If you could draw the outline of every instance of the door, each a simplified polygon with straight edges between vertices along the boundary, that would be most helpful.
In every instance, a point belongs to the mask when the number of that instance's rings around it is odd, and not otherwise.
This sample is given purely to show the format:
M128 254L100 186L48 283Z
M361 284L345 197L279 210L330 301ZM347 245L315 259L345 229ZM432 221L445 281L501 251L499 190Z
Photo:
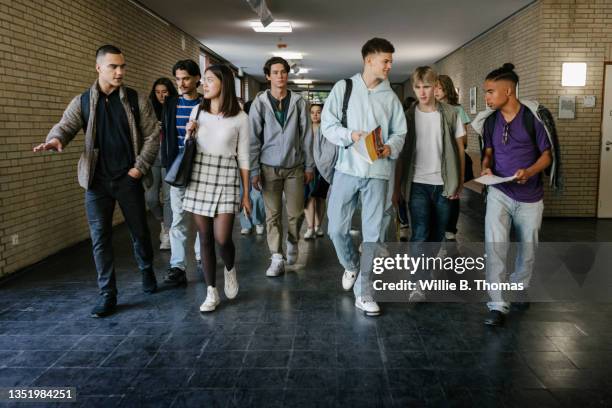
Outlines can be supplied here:
M599 186L598 218L612 218L612 124L612 64L607 64L605 70L603 110L602 131L602 135Z

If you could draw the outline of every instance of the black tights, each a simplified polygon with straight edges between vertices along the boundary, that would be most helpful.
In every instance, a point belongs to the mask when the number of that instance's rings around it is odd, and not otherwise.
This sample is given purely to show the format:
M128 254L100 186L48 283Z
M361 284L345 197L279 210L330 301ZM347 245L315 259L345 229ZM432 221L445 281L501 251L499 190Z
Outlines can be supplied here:
M200 239L201 254L204 276L207 286L211 286L215 287L216 279L216 264L215 241L219 247L220 255L224 263L227 270L231 270L234 266L235 254L235 247L232 238L232 234L234 219L234 214L218 214L215 218L198 215L194 215L195 223L197 227Z

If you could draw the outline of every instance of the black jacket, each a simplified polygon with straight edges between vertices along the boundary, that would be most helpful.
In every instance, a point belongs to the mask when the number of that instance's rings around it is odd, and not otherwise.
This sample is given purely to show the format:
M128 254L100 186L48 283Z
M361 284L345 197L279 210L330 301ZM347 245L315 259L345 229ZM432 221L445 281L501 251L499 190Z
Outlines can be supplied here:
M163 105L162 116L161 120L162 124L162 130L163 134L160 148L161 154L161 163L168 171L177 156L179 151L178 142L178 133L176 127L176 113L179 96L174 96L168 98ZM202 95L197 94L201 99Z

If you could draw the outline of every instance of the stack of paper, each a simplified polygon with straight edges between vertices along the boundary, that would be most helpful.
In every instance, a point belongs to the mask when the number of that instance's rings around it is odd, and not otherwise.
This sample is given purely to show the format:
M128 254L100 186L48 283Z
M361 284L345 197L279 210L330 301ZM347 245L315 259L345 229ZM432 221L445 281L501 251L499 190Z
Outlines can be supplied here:
M473 180L477 182L486 185L493 185L502 183L512 181L517 177L513 175L514 176L505 177L505 178L493 175L485 175L475 179Z

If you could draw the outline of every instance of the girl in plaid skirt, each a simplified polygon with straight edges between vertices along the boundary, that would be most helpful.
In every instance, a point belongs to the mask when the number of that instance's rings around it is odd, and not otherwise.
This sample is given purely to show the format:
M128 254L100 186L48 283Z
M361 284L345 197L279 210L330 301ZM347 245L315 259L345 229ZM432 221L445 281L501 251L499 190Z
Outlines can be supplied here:
M194 213L194 220L199 232L204 275L207 286L207 296L200 308L201 313L214 311L220 300L216 285L216 264L215 241L219 248L220 255L225 265L224 272L224 291L227 298L232 299L236 297L239 287L234 263L235 259L235 249L232 238L232 233L235 214L243 207L249 215L251 211L251 204L247 193L240 197L239 189L241 181L245 191L249 192L249 130L248 117L241 109L235 93L233 72L226 65L212 65L206 69L203 80L204 97L201 104L192 111L187 130L191 137L197 137L197 152L193 165L191 180L186 189L183 204L183 210Z

